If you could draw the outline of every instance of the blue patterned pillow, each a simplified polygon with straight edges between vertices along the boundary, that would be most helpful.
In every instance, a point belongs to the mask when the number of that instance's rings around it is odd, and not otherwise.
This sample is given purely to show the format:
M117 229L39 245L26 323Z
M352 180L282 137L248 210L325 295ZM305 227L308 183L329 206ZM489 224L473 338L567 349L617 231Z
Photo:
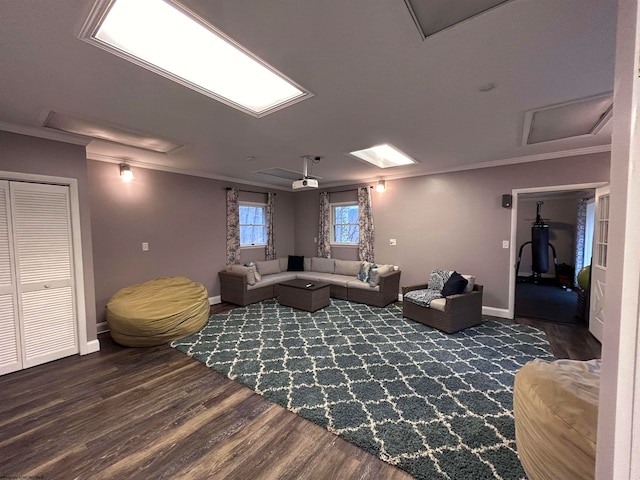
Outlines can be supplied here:
M369 282L370 278L370 272L371 268L375 268L377 267L374 263L366 262L368 261L363 261L358 275L358 279L363 282Z
M453 272L440 269L434 269L431 273L430 278L428 284L428 288L431 289L436 290L440 292L444 287L444 286L451 276Z

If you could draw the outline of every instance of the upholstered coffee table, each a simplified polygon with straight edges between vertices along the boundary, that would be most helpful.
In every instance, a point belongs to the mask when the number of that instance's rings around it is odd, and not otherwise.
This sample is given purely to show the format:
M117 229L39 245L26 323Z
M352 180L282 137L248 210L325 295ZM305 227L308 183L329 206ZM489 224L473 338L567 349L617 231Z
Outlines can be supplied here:
M307 311L314 312L329 305L330 303L330 283L316 282L299 279L292 280L280 283L276 287L277 299L280 304Z

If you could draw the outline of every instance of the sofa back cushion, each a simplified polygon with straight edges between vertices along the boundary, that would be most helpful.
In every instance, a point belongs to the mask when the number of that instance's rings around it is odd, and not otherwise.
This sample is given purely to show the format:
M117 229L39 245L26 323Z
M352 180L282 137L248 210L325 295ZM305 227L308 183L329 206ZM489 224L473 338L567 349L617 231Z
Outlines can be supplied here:
M335 273L335 260L330 258L312 257L311 262L311 271L323 273L331 273L331 274Z
M350 276L356 277L360 271L361 261L352 261L335 259L335 274Z
M463 278L465 278L468 282L468 283L463 293L468 293L472 291L474 287L476 278L474 277L475 276L462 274Z
M369 278L369 283L371 287L375 287L379 285L380 281L380 277L389 273L394 270L392 265L378 265L375 267L370 269Z
M287 271L288 265L288 257L281 257L278 259L280 263L280 271L283 272Z
M311 258L309 257L305 257L304 260L304 271L311 271Z
M281 273L280 263L281 262L277 259L269 261L255 262L258 270L262 276L275 273Z

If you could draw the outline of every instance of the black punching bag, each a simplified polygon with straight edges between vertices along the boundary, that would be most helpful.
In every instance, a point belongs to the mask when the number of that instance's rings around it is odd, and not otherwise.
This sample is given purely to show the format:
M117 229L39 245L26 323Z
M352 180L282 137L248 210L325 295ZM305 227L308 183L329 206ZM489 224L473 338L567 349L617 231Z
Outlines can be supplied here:
M542 223L540 224L534 224L531 229L532 241L532 272L537 273L546 273L549 269L549 257L548 253L549 237L549 226Z

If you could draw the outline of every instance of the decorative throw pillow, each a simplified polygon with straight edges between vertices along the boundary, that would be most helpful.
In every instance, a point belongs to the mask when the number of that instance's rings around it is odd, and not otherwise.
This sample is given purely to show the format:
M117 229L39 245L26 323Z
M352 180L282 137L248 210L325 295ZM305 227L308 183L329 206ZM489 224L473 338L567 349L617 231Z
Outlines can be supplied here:
M440 291L444 288L445 283L446 283L453 272L451 271L447 271L440 269L434 269L431 273L428 285L429 289Z
M260 282L262 277L260 273L257 268L257 265L253 262L249 262L251 263L245 264L245 267L249 267L253 269L253 272L255 279L256 282Z
M304 256L299 256L289 255L288 258L288 266L287 270L290 271L304 271Z
M379 265L381 266L372 267L370 271L370 275L369 284L371 287L375 287L379 285L380 281L380 277L389 273L393 270L392 265Z
M454 271L449 278L445 284L441 292L442 296L445 297L452 295L460 294L464 292L468 282L464 277L455 271Z
M363 282L369 282L370 276L370 271L373 265L376 265L370 262L364 261L363 261L358 274L358 279Z

